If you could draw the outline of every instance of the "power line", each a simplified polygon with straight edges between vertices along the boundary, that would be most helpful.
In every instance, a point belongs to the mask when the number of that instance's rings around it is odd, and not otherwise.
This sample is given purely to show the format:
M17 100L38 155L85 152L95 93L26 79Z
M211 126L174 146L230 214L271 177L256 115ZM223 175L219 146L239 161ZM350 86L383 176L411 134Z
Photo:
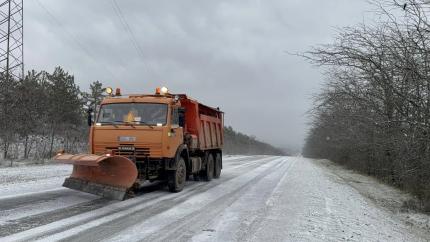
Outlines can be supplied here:
M134 47L142 59L142 62L145 62L145 57L144 52L140 46L134 33L130 26L126 20L123 13L121 9L116 1L117 0L111 0L112 6L121 23L130 37Z
M45 12L54 22L57 25L64 31L65 34L69 36L82 51L96 63L99 63L95 57L87 47L74 35L69 31L67 29L63 23L46 7L39 0L35 0L39 5ZM116 78L118 78L119 77L108 68L104 65L101 65L104 69Z

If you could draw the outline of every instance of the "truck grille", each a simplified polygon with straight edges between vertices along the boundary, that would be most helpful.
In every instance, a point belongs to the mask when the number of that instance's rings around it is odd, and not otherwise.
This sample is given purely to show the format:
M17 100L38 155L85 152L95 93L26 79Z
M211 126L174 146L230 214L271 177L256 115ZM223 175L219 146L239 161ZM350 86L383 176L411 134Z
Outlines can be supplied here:
M135 144L134 146L129 144L116 144L99 144L94 146L94 153L97 154L102 154L106 153L106 150L110 150L112 151L114 155L127 156L136 156L137 158L150 157L162 157L162 149L161 144ZM134 147L134 150L129 150L119 149L120 146L129 147Z
M114 155L127 156L145 157L150 156L150 149L148 148L135 148L134 151L123 150L116 148L111 147L113 148L108 148L106 149L111 149Z

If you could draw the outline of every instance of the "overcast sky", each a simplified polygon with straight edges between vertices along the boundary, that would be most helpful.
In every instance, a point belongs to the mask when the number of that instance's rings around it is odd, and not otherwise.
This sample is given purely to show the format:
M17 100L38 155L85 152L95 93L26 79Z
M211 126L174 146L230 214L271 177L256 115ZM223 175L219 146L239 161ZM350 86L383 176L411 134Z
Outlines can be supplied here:
M257 136L261 140L269 142L280 147L300 147L306 135L307 123L306 111L311 107L310 95L319 90L324 79L319 70L298 57L289 55L285 52L302 52L317 44L330 42L338 27L356 24L369 17L369 6L365 0L295 0L211 1L170 1L116 0L119 10L111 0L68 0L25 0L24 21L25 69L52 71L55 66L60 66L74 75L82 90L86 90L91 82L98 80L108 86L121 87L124 93L152 93L157 86L165 85L173 92L187 94L210 106L219 106L225 113L225 123L244 133Z

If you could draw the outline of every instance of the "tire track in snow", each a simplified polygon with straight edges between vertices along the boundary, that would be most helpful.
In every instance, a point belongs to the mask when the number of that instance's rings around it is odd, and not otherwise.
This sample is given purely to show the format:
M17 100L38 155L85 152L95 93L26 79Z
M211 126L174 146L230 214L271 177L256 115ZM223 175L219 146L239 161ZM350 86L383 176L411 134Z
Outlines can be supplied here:
M46 202L55 200L59 197L68 196L71 194L76 194L76 192L71 190L61 188L53 191L46 191L15 196L4 198L0 198L0 211L15 209L30 204L34 204Z
M31 204L34 210L38 210L38 205L42 206L46 206L46 204L65 197L69 197L71 199L76 199L76 197L89 197L88 202L68 207L58 207L57 210L45 212L39 209L38 213L18 219L7 221L7 224L0 227L0 236L4 236L23 231L43 225L75 215L97 209L114 202L115 201L110 202L103 199L97 199L100 197L67 189L60 189L60 190L38 193L33 193L29 195L26 195L9 198L2 200L2 204L1 211L11 210L13 209L17 210L22 209ZM91 201L90 197L98 200ZM140 195L148 195L140 193ZM163 196L163 193L158 196ZM236 170L236 167L232 168ZM201 185L205 185L203 182ZM238 158L242 159L243 157Z
M6 236L40 226L82 213L97 209L115 202L101 199L97 196L68 189L64 188L59 189L21 194L0 198L0 236ZM232 156L225 159L227 162L233 160L243 160L244 156ZM39 167L45 171L47 167ZM144 195L141 191L137 195ZM146 189L145 192L149 191L150 189ZM151 191L156 191L153 188Z
M55 221L82 213L97 209L112 203L112 201L105 199L101 198L99 199L91 200L86 202L82 202L76 205L66 206L70 204L65 203L66 207L54 208L54 211L49 211L43 212L43 210L39 210L37 214L6 221L6 223L0 226L0 236L6 236L33 228L39 226L54 222Z
M65 178L71 174L71 165L66 165L51 164L43 166L42 165L23 167L12 167L0 168L0 178L3 177L0 181L0 211L13 209L30 204L42 203L54 200L60 197L78 195L79 193L84 194L80 192L68 189L61 186ZM30 192L18 193L21 191L15 190L14 186L18 184L30 188L35 184L32 183L36 182L38 184L52 178L55 178L54 184L48 189L40 188L36 185ZM241 160L247 157L242 156L229 156L224 158L225 161ZM2 188L9 189L9 186L13 187L14 193L10 195L4 195ZM32 181L28 185L27 181ZM35 193L34 190L40 190ZM98 198L94 195L94 199ZM10 181L14 181L11 184Z
M105 216L109 216L121 211L130 209L141 203L142 203L160 198L170 193L163 191L156 191L156 192L145 194L136 198L127 200L123 202L107 200L113 204L107 205L94 210L84 211L78 209L78 214L74 216L70 217L63 213L60 212L65 211L67 214L68 208L58 212L60 218L52 223L39 224L38 219L26 218L27 219L31 219L36 222L36 223L31 226L26 227L23 232L6 237L7 240L33 240L40 237L40 238L50 234L54 234L62 231L66 228L82 225L93 220L99 219ZM196 187L190 188L190 192L196 189ZM46 216L50 216L50 214L45 214ZM98 204L94 204L95 208ZM104 200L103 198L98 201ZM81 207L85 207L85 205Z
M109 241L134 241L144 239L148 241L155 239L160 239L160 236L178 235L173 231L189 226L197 221L201 215L209 219L212 209L207 209L218 203L228 206L228 202L235 199L244 190L253 185L261 179L275 171L282 163L283 158L278 158L260 166L252 171L237 177L216 187L211 189L204 193L199 193L173 208L156 215L121 232L116 236L109 239ZM228 201L225 203L222 201Z
M138 204L144 203L151 200L156 199L159 197L165 197L165 200L169 199L167 196L176 194L173 194L160 191L156 194L145 194L141 197L139 197L115 204L112 204L106 207L99 208L93 212L85 213L71 217L71 219L65 219L38 227L34 227L42 224L36 222L38 220L42 220L46 222L52 221L45 217L50 217L53 213L48 213L43 215L30 218L31 221L35 222L24 229L30 229L5 238L10 239L30 239L35 237L39 237L63 231L65 227L71 227L80 225L90 221L114 214L121 211L125 211L136 206ZM195 183L187 186L188 192L192 192L202 186L207 187L203 189L219 185L214 182L209 183ZM90 210L98 207L97 202L93 203L83 204L80 206L76 206L75 212L79 212ZM54 213L57 219L68 217L69 214L65 213L66 209ZM236 170L237 169L234 167L222 169L228 172ZM256 164L246 169L251 169L255 166L258 166L262 164ZM182 196L187 196L186 191L180 193ZM234 173L233 175L227 179L229 180L234 178ZM84 209L88 204L91 209ZM98 210L105 210L103 213ZM270 159L260 159L270 161ZM200 191L196 191L195 193L202 192ZM230 159L226 159L227 163ZM226 177L224 173L222 177ZM97 215L95 216L87 216L89 215Z
M222 164L230 167L231 166L235 166L244 164L244 161L247 161L247 163L254 161L258 161L266 158L273 157L275 156L263 156L257 155L259 156L241 157L239 157L234 159L226 160L229 161L225 164ZM224 160L222 161L227 161L225 160Z
M254 167L259 167L263 164L254 164L249 171L237 171L233 174L229 174L227 170L222 176L222 179L214 180L209 183L197 183L199 185L193 193L185 194L185 190L179 193L179 197L175 194L167 195L164 200L156 201L152 204L140 205L131 209L136 212L124 211L125 215L117 214L112 214L113 218L102 217L99 221L92 221L91 224L86 224L62 233L48 237L43 237L43 239L54 240L63 239L67 238L67 241L101 241L110 236L113 236L117 233L121 233L122 231L139 223L146 219L150 218L175 207L179 204L186 202L195 195L203 194L210 190L215 188L233 179L238 177L238 174L246 174L253 171ZM277 159L277 157L271 157L271 159L263 158L262 161L267 161L266 164ZM229 170L236 170L235 167Z
M268 181L269 184L272 180L272 188L269 189L267 197L263 197L264 205L256 206L258 210L254 212L256 216L249 218L250 216L248 214L248 221L239 223L240 225L238 238L242 238L248 240L254 236L256 231L265 228L261 224L267 217L269 212L279 199L283 192L282 186L286 179L290 177L290 171L297 161L296 157L290 159L294 159L284 172L279 173L277 177L274 177Z
M230 212L236 213L240 210L247 214L248 218L254 215L250 210L261 207L256 206L252 208L244 205L255 205L253 201L266 199L265 193L270 193L275 187L274 185L279 181L282 176L287 176L290 168L296 163L288 158L282 158L278 163L268 170L261 173L252 180L236 191L226 194L222 197L210 203L199 211L195 211L192 215L187 215L185 219L172 222L173 226L169 225L167 231L160 231L145 239L149 241L188 241L193 240L198 241L202 241L207 237L214 239L213 234L217 232L217 229L213 227L214 221ZM241 231L244 235L247 232L242 230L243 220L236 220L234 224L227 225L230 231L235 231L232 227L235 225L239 227L237 231ZM229 241L242 240L246 237L241 236L234 238L216 237L215 241ZM200 232L201 236L193 237ZM258 214L262 211L253 211ZM226 225L224 220L223 225Z
M80 227L78 226L85 225L93 221L102 219L106 217L114 216L119 213L129 211L141 204L151 204L159 201L161 197L164 197L169 193L162 191L150 193L139 197L123 201L124 202L115 202L107 206L102 207L98 209L76 215L69 218L64 218L51 223L29 229L19 233L2 238L8 241L33 241L37 239L42 239L47 236L61 232L69 228ZM182 194L186 196L186 193Z

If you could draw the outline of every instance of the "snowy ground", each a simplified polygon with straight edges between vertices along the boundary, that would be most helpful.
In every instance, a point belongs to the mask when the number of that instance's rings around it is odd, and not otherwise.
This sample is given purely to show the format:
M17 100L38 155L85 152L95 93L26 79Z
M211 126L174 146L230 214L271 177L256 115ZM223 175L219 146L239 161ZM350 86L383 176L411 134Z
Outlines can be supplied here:
M120 202L107 200L91 195L67 189L61 187L62 180L71 172L70 166L54 165L7 168L0 169L0 241L55 241L59 240L74 241L234 241L429 241L428 216L400 210L402 201L409 199L407 195L367 177L347 171L326 161L318 161L295 157L249 156L224 157L224 167L221 178L208 183L190 181L181 193L169 193L166 188L159 185L142 190L140 196Z

